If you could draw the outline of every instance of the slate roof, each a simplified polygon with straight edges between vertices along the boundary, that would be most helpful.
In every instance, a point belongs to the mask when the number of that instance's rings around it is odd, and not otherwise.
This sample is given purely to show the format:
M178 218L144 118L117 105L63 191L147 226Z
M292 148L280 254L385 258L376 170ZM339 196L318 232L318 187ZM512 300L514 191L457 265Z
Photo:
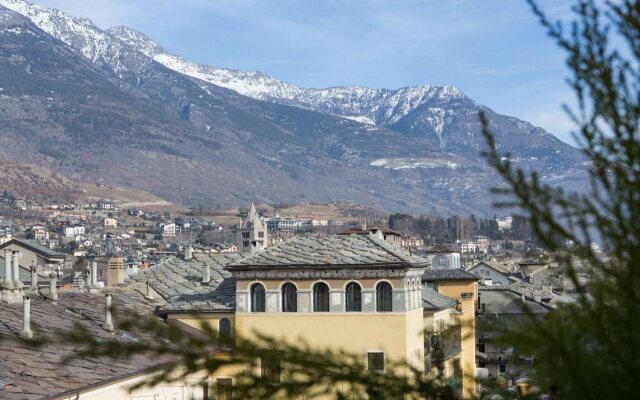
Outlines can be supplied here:
M508 269L508 267L498 263L490 261L480 261L468 270L470 271L481 265L484 265L489 268L493 269L498 272L502 274L507 276L512 274Z
M42 245L35 241L24 239L20 239L14 238L4 243L0 248L3 249L8 246L14 244L27 248L32 251L46 258L60 259L63 260L68 256L64 253L59 252Z
M39 399L81 389L110 380L122 378L171 361L172 358L153 358L140 355L127 359L114 361L105 357L100 357L62 362L64 358L74 354L75 346L64 344L54 341L41 347L30 348L25 342L16 340L22 329L22 304L4 304L0 304L0 336L3 340L0 349L0 399ZM125 332L118 331L117 318L114 314L116 335L103 329L101 325L104 320L104 293L85 293L60 291L57 305L36 295L31 297L31 316L34 338L48 337L54 330L71 330L76 322L86 327L91 334L104 339L110 338L119 341L144 340L143 336L135 338ZM151 315L156 305L146 299L139 293L129 288L111 291L114 307L126 308L142 315Z
M426 259L412 255L404 250L369 235L335 235L325 236L297 235L288 240L230 264L229 269L233 270L269 268L277 267L286 268L307 267L335 268L354 267L359 268L388 266L411 267L425 267L429 264Z
M430 288L424 285L422 287L422 296L423 308L429 310L442 310L450 308L455 307L457 302L456 300L449 297L445 296Z
M185 312L190 311L220 311L233 310L235 306L235 281L230 272L224 269L227 264L239 260L242 256L237 253L194 253L192 260L175 257L170 258L132 276L132 282L139 285L148 282L155 292L159 294L167 302L161 307L161 311ZM209 265L211 280L208 284L202 284L202 268L205 263Z
M479 279L477 276L461 269L427 269L423 276L423 281L449 281L453 280L462 281L478 281Z

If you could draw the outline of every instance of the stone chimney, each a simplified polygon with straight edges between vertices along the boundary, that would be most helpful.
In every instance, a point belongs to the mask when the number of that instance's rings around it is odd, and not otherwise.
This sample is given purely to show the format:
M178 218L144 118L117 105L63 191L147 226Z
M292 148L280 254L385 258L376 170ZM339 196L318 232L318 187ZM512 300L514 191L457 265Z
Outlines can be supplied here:
M23 285L21 281L20 282L19 269L19 264L20 252L18 251L14 251L13 254L13 276L14 286L17 288L21 288Z
M52 271L50 274L49 296L49 299L55 302L58 300L57 285L57 275L55 271Z
M117 258L110 258L108 262L107 286L112 287L124 283L124 263L125 259L115 257Z
M105 294L105 321L103 325L103 328L109 332L113 332L114 328L112 320L111 309L112 305L111 304L111 294Z
M4 287L8 289L12 289L13 287L12 272L12 260L11 262L12 257L11 250L7 249L4 250L5 272L3 286Z
M85 269L86 280L85 283L84 287L88 289L91 289L91 269L88 265Z
M147 280L146 285L146 287L145 298L149 300L154 300L154 296L153 296L150 283Z
M210 269L209 265L205 263L202 268L202 283L204 284L208 284L211 280L210 273Z
M185 245L184 250L184 259L187 260L191 260L193 257L193 247L189 244L190 245Z
M31 289L32 289L37 292L38 288L38 282L37 263L35 259L34 259L31 266Z
M25 339L29 339L33 338L33 332L31 331L30 308L30 298L27 294L23 298L23 329L20 336Z
M97 288L98 286L97 273L97 263L95 260L92 263L91 276L91 284L92 288Z

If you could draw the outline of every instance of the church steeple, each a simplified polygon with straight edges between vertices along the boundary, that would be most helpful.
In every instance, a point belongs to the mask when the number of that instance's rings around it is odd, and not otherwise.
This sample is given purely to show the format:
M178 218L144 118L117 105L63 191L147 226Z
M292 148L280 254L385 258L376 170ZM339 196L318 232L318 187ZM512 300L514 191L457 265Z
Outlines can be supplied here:
M259 215L253 202L252 202L246 219L241 224L238 240L238 246L241 252L247 252L254 253L264 249L268 246L267 237L267 224L264 218Z

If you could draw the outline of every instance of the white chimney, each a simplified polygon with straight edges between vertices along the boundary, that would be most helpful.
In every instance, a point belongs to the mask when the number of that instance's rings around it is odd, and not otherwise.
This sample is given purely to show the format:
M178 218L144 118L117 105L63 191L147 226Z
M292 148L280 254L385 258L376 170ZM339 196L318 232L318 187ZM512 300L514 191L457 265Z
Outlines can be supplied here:
M37 264L35 258L32 263L31 270L31 289L36 290L36 292L38 288L37 284L38 284Z
M191 260L193 257L193 249L191 245L186 245L184 249L184 259L187 260Z
M23 297L23 329L20 336L26 339L32 339L33 335L30 324L30 297L27 295Z
M14 286L17 288L21 288L23 285L21 281L20 282L19 271L19 264L20 252L18 251L14 251L13 254L13 274Z
M97 262L95 261L94 260L92 264L91 279L91 284L92 288L96 288L98 287L97 274Z
M105 294L105 321L103 325L103 328L109 332L113 332L114 328L112 320L111 311L111 294Z
M5 269L4 282L4 286L8 288L13 288L11 261L12 254L11 256L11 250L5 248L4 253Z
M202 282L203 284L207 284L211 281L210 272L210 268L208 264L203 264L202 271Z
M146 285L146 291L145 298L147 298L149 300L153 300L154 298L151 290L151 286L149 282L147 280Z
M49 296L50 300L54 301L54 302L58 300L57 285L57 275L55 271L50 272L50 277Z

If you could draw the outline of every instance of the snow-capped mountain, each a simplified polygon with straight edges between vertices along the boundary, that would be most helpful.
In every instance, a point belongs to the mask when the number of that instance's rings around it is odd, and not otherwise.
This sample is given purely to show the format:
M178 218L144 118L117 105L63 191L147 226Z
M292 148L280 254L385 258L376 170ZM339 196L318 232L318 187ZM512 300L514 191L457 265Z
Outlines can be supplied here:
M358 86L343 86L320 89L300 87L280 80L258 71L246 72L191 62L177 55L167 52L158 44L142 33L125 26L116 26L107 31L128 45L147 55L168 68L203 81L233 90L239 93L256 99L294 106L344 117L363 123L387 127L413 135L428 134L446 151L459 151L457 140L447 137L447 128L463 115L471 115L475 118L479 110L486 109L454 87L445 85L441 86L423 85L394 89L377 89ZM509 117L509 121L520 129L532 134L545 136L552 141L557 139L543 130L517 118ZM467 128L464 141L476 153L483 140L477 132ZM416 115L410 115L417 111Z
M497 179L478 154L484 147L477 114L481 109L487 113L498 143L518 165L539 170L544 180L570 186L580 185L582 159L578 151L539 128L519 119L494 113L451 86L417 86L394 90L344 86L324 89L309 89L292 85L259 72L245 72L196 64L170 53L140 32L120 26L104 31L86 19L69 16L60 11L18 0L0 0L0 89L0 141L11 146L0 146L0 155L15 162L5 150L13 146L32 163L45 164L77 179L95 179L139 187L175 201L201 204L212 201L230 204L240 201L352 200L392 209L489 213L491 199L487 190ZM86 150L95 147L103 150L88 157Z
M366 123L386 126L396 123L403 117L420 106L435 99L442 100L462 99L466 96L454 86L435 86L425 85L402 88L396 90L371 88L356 86L346 86L317 89L300 87L277 79L258 71L245 72L190 62L179 56L167 52L159 45L145 35L126 26L117 26L108 30L111 34L169 68L204 81L233 90L239 93L259 100L276 101L317 111L330 113Z

